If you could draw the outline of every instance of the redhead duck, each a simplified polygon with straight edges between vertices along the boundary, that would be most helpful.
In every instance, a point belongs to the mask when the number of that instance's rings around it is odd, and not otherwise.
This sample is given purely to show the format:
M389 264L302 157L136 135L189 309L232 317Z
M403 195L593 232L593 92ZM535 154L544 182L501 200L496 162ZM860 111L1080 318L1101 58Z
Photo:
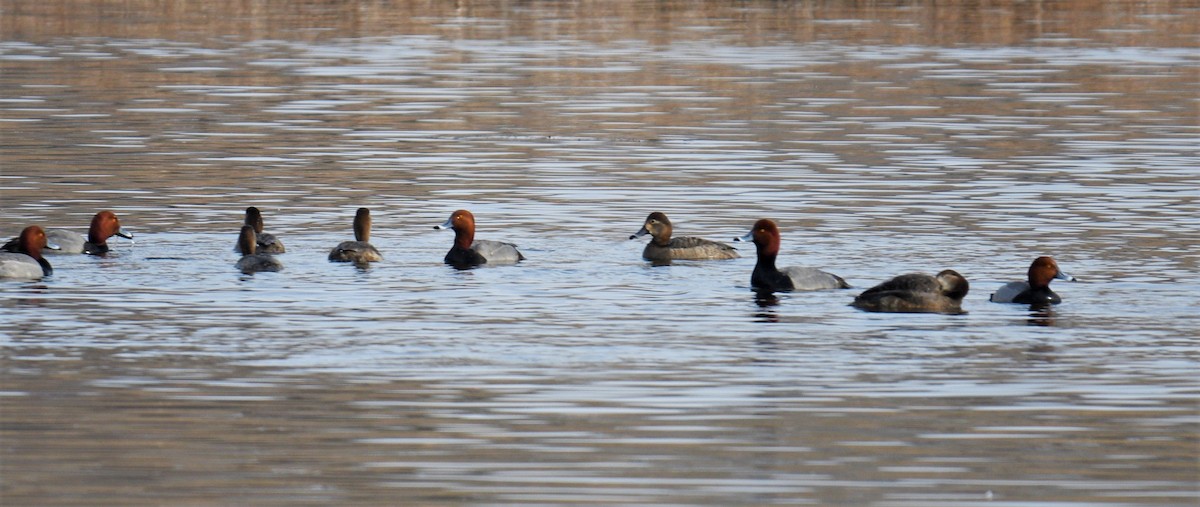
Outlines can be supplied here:
M25 228L17 238L17 253L0 253L0 278L39 279L52 274L53 270L51 264L41 255L44 248L59 249L58 245L48 243L44 230L38 226L30 226Z
M116 215L111 211L100 211L93 216L86 239L78 233L62 229L51 229L45 231L48 243L57 245L61 248L54 252L65 254L76 254L103 255L110 250L106 240L114 235L133 240L133 235L122 228ZM6 251L18 252L18 239L13 239L0 248Z
M458 210L453 212L448 220L433 229L453 229L455 233L455 240L453 246L445 256L444 262L458 267L466 267L487 264L514 263L525 259L514 244L496 241L474 240L475 226L473 214L466 210Z
M250 206L245 211L244 225L249 225L254 229L256 241L256 252L263 254L272 254L285 253L284 245L273 234L263 233L264 225L262 215L258 207ZM245 254L247 252L242 249L240 242L236 245L234 251Z
M851 288L848 284L839 276L813 268L797 267L787 267L780 270L775 265L781 242L779 230L775 222L768 219L760 219L754 225L750 232L734 241L753 241L757 251L757 261L751 276L751 284L754 289L760 291L787 291L796 290L800 291Z
M262 271L269 271L273 272L280 271L283 267L281 263L270 254L256 253L257 243L256 233L252 225L243 225L238 240L239 249L244 253L243 257L236 263L236 267L246 274L250 274Z
M1061 304L1061 298L1049 288L1052 279L1060 279L1075 282L1075 278L1061 271L1054 259L1048 256L1043 256L1035 259L1029 268L1027 274L1028 281L1019 281L1011 282L1003 286L990 296L990 301L1000 303L1039 304Z
M696 237L684 237L672 238L673 227L665 213L653 212L646 219L641 229L629 237L630 240L649 234L653 237L643 250L643 258L649 261L667 263L673 260L718 260L738 258L739 256L735 248L727 244Z
M955 314L964 313L961 308L961 301L968 293L969 283L963 276L955 271L946 269L940 272L935 276L919 273L901 275L868 289L856 297L852 305L863 310L877 312L922 312Z
M344 241L333 248L328 257L330 261L341 262L368 263L382 260L382 256L376 248L369 243L371 220L369 209L364 207L357 210L353 225L355 241Z

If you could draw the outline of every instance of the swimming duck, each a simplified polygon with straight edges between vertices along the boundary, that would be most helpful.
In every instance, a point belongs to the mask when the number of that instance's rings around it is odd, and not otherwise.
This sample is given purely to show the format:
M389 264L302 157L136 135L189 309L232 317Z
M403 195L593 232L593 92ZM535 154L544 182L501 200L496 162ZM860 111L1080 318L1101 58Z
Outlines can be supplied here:
M256 240L256 251L260 254L272 254L285 253L285 248L281 241L272 234L263 232L264 224L261 211L257 207L251 206L246 209L245 213L244 224L250 226L254 229ZM241 248L240 240L234 251L241 253L247 253Z
M52 265L42 256L42 249L59 249L58 245L48 243L46 235L42 228L36 225L26 227L17 238L17 252L0 252L0 278L29 279L37 279L53 274Z
M279 271L283 268L282 264L271 254L256 253L257 243L256 233L252 225L243 225L240 232L238 242L239 250L244 253L236 264L237 268L246 274L250 274L262 271L274 272Z
M475 220L471 212L464 210L458 210L453 212L448 220L433 229L453 229L455 233L455 238L453 246L444 258L444 262L459 267L466 267L484 264L510 264L526 259L513 243L474 239L475 229Z
M673 227L667 216L660 212L653 212L645 220L641 229L628 238L632 240L650 233L653 238L645 247L642 255L645 260L665 263L674 260L718 260L738 258L739 254L735 248L727 244L696 237L682 237L672 238Z
M733 239L736 241L753 241L757 251L757 260L751 278L751 285L757 291L802 291L851 288L843 279L838 276L815 268L799 267L786 267L781 270L776 267L776 259L779 252L781 242L779 229L773 220L759 219L745 236Z
M45 231L48 243L58 245L60 250L51 250L52 253L102 255L110 251L106 240L114 235L133 240L133 235L122 228L116 215L111 211L100 211L93 216L86 239L78 233L63 229L49 229ZM0 249L11 252L18 252L18 239L14 238L4 245Z
M961 301L968 293L969 283L962 275L953 270L946 269L933 276L921 273L912 273L898 276L866 290L855 298L852 306L868 311L879 312L920 312L953 314L964 313L961 308Z
M382 256L376 248L369 243L371 220L369 209L364 207L358 209L353 223L353 227L355 240L341 242L331 251L328 257L329 261L342 262L368 263L382 260Z
M1039 304L1061 304L1061 298L1048 287L1053 279L1060 279L1075 282L1075 278L1061 271L1054 259L1048 256L1042 256L1034 260L1027 272L1027 281L1014 281L1003 286L990 296L990 301L1000 303Z

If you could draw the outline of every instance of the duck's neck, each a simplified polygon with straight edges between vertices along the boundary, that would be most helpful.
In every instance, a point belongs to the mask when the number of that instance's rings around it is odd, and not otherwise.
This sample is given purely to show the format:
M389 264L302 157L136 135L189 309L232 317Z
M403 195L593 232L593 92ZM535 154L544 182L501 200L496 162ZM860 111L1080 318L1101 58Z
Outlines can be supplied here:
M370 223L366 221L361 220L354 223L354 234L356 241L363 242L369 242L370 230Z
M252 227L247 228L245 226L238 238L239 248L244 256L254 255L256 252L256 244L257 238L253 231Z
M101 255L106 253L110 250L105 241L98 244L89 240L84 246L84 253L91 255Z
M1052 279L1052 277L1048 278L1039 274L1030 273L1028 277L1028 283L1031 288L1038 290L1048 290Z
M53 272L52 266L50 264L46 259L39 256L36 260L42 268L43 274L45 276L50 276Z
M778 239L773 237L769 237L764 241L756 241L756 245L758 256L757 267L772 273L777 272L776 264L776 260L780 247L780 243Z
M469 249L473 243L473 239L474 235L473 231L468 231L461 229L455 229L455 245L463 249Z
M751 283L757 290L791 290L793 287L793 283L787 275L779 271L776 266L776 253L767 253L758 256L757 262L751 276Z
M667 247L670 245L673 229L671 225L664 220L663 222L659 224L659 228L655 232L652 237L652 242L658 246Z
M776 266L777 253L773 253L763 252L758 255L757 267L767 272L777 272L778 270Z

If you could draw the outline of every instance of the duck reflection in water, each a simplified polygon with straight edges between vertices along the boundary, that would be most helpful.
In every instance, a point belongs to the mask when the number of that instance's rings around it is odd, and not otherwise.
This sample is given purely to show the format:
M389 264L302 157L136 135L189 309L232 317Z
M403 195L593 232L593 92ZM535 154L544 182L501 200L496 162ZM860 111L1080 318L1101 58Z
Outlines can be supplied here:
M1031 326L1052 327L1056 326L1056 318L1053 306L1048 302L1043 302L1030 305L1029 319L1027 321L1027 325Z
M755 322L765 322L776 323L781 321L778 313L773 309L780 304L779 297L772 291L760 291L756 290L754 293L754 302L761 309L754 313Z

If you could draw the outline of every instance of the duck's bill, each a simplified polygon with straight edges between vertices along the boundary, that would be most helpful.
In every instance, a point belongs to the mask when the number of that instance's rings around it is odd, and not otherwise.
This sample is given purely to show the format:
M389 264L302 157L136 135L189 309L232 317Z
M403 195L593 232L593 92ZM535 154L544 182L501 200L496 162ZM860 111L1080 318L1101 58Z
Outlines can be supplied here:
M753 242L753 231L751 231L746 234L742 236L733 238L733 241L738 242Z
M46 249L55 250L61 250L61 248L58 244L52 243L47 243L45 246Z
M1075 277L1068 274L1060 270L1056 275L1055 278L1073 282L1078 281Z
M122 228L117 231L116 235L123 238L128 239L133 243L134 235L127 231Z
M638 230L635 234L629 236L629 239L632 240L645 235L648 234L648 230L643 226L642 228Z
M439 225L435 225L433 228L438 230L451 229L452 227L452 221L448 219L443 223Z

